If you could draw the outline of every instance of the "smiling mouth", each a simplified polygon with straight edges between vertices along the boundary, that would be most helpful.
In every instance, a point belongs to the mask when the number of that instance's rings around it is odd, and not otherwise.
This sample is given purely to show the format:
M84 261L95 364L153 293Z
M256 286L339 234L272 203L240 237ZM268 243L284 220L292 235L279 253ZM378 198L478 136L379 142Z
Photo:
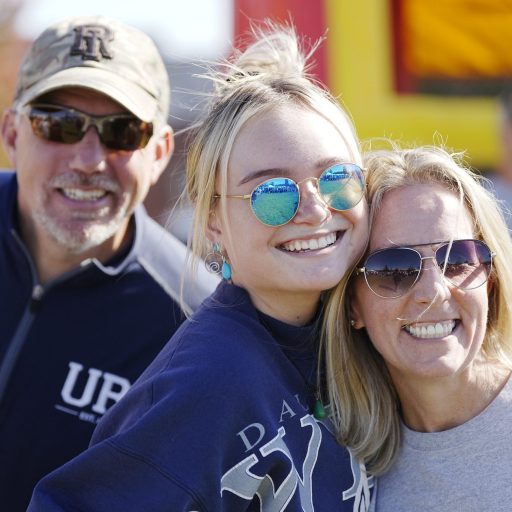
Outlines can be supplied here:
M75 201L96 201L102 198L107 195L107 191L103 189L95 189L85 190L77 188L60 188L61 193L66 197Z
M332 245L336 242L339 237L339 233L332 232L323 236L315 238L307 239L295 240L285 243L278 247L280 249L284 251L291 252L304 252L316 250L323 249Z
M455 319L442 322L430 323L414 324L406 325L402 328L413 337L424 339L432 339L445 337L451 334L455 328L458 322Z

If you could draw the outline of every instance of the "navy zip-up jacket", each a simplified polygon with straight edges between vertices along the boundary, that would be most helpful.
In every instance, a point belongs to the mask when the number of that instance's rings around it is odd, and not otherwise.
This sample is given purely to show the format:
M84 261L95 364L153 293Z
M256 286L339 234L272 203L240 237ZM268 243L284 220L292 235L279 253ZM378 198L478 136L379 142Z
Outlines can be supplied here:
M244 289L223 282L190 320L186 321L125 397L107 413L98 426L89 449L42 480L36 489L28 512L86 511L91 512L243 512L365 512L369 505L371 484L363 467L346 448L338 444L327 419L319 420L313 416L317 345L314 326L295 327L261 314L253 306Z
M131 248L111 265L92 260L44 285L40 284L30 256L17 231L16 201L17 183L13 173L0 173L0 509L12 512L26 510L34 486L39 479L86 448L96 424L108 408L120 399L168 340L184 318L178 303L181 272L184 264L185 246L150 219L143 208L139 207L134 215L135 233ZM188 294L189 306L193 309L213 290L216 280L202 281Z

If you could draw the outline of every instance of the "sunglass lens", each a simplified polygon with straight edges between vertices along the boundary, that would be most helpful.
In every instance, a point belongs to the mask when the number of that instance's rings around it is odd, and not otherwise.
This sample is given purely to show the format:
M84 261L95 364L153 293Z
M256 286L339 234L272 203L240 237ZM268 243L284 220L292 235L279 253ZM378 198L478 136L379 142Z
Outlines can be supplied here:
M415 250L404 248L388 248L374 253L369 256L365 263L365 278L370 289L376 294L382 297L389 298L396 298L401 296L407 292L414 284L418 277L421 264L420 256Z
M131 151L145 147L154 132L152 123L144 122L132 115L119 114L103 116L90 116L74 110L52 105L36 105L31 107L29 114L28 114L34 134L43 139L55 142L71 144L81 140L89 126L93 125L97 129L101 143L110 149Z
M365 180L361 168L354 164L338 164L329 168L323 172L319 179L319 191L325 201L331 208L339 211L348 210L352 208L359 203L363 196L365 188Z
M152 124L143 122L132 116L118 116L107 119L103 122L101 138L102 142L109 148L114 149L119 149L131 151L144 147L147 143L152 134Z
M299 191L297 185L293 180L285 178L275 178L264 182L254 189L251 198L251 207L256 217L264 224L271 226L279 226L287 223L293 218L298 208L299 202Z
M86 123L86 118L78 113L76 112L66 111L64 110L53 115L55 116L59 115L59 122L55 123L61 129L60 138L63 143L75 143L82 139L84 135L84 127Z
M492 258L490 250L485 243L477 240L456 240L451 244L446 244L440 247L436 253L436 260L439 267L449 281L456 286L462 289L471 289L476 288L484 284L488 279L491 268Z
M46 110L34 107L29 112L29 117L34 134L41 138L54 142L69 143L74 143L79 141L83 136L83 128L85 123L85 119L77 113L62 109L51 110L51 106Z

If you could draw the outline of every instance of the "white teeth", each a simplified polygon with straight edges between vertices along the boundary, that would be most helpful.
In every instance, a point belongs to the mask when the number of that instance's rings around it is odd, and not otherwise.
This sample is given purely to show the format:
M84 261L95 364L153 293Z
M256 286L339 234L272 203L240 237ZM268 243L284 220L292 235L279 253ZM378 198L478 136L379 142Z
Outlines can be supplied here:
M427 339L440 338L447 336L454 330L456 324L455 320L450 320L448 321L429 324L413 324L404 326L405 330L414 337Z
M97 200L103 197L107 192L101 189L88 190L84 190L75 188L63 188L62 191L65 196L71 199L81 201L92 201Z
M330 233L326 235L318 238L306 240L298 240L292 241L282 245L282 248L288 251L294 252L304 250L312 250L321 249L328 246L333 244L336 240L336 233Z

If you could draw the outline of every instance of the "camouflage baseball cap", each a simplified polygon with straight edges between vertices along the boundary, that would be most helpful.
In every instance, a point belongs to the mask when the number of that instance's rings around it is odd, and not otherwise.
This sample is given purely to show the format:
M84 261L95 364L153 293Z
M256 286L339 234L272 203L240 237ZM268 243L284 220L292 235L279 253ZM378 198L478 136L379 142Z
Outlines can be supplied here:
M142 120L149 122L158 118L167 120L170 96L169 78L165 66L157 49L150 37L140 30L103 16L71 17L49 27L33 42L20 67L14 101L23 105L52 90L68 87L82 87L92 89L108 96L119 103Z

